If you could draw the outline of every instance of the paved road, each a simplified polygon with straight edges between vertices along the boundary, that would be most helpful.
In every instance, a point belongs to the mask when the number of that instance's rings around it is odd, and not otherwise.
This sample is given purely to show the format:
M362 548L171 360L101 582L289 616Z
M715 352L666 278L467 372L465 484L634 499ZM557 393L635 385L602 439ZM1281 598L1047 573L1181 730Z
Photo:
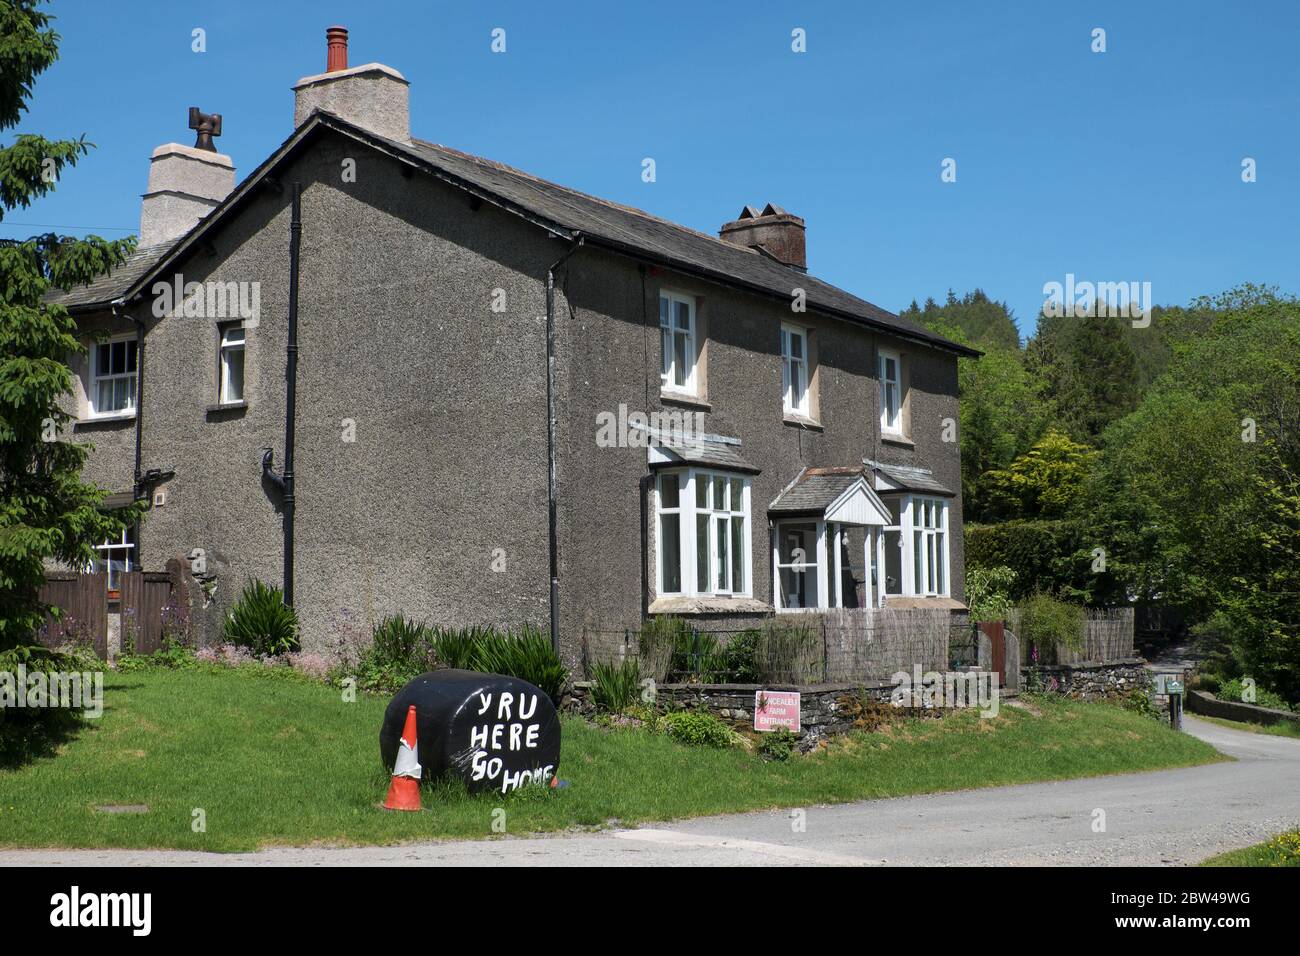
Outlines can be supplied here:
M1239 732L1188 717L1187 730L1238 760L1193 768L806 808L801 831L788 810L705 818L642 828L570 835L359 848L285 848L229 855L176 851L0 851L0 866L31 864L112 865L701 865L1136 865L1191 864L1216 853L1261 841L1281 830L1300 824L1300 740ZM1093 833L1094 810L1105 810L1105 833Z

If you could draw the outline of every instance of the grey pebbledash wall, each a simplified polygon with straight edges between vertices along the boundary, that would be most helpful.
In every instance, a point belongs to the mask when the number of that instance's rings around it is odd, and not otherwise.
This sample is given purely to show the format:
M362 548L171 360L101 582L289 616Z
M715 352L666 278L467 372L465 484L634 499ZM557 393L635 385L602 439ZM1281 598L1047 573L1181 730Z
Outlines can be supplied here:
M138 550L146 569L202 548L212 593L204 638L214 639L224 613L249 577L280 584L282 555L280 497L261 475L262 449L274 448L276 470L283 467L290 182L303 182L297 437L296 599L307 649L328 650L349 630L363 635L383 615L399 612L439 625L546 623L548 612L545 290L546 268L569 248L536 227L329 130L309 142L276 176L283 189L264 188L173 269L188 281L259 282L260 322L246 334L246 408L217 410L218 319L153 318L147 301L132 312L146 321L142 467L176 471L163 486L167 504L146 514ZM960 491L958 444L943 441L944 419L957 419L956 357L843 322L790 312L790 305L651 267L586 246L562 269L556 298L559 432L557 454L561 643L567 664L578 664L584 629L636 625L654 596L654 543L646 449L596 447L597 413L672 408L659 396L658 294L662 287L694 294L707 335L705 405L705 431L740 438L744 456L763 471L753 479L751 530L754 602L720 620L753 622L771 605L771 558L765 507L805 465L859 465L864 458L930 467L941 483ZM815 327L820 421L816 427L782 420L779 323L792 319ZM880 443L875 354L884 344L908 355L912 444ZM102 425L87 473L111 491L130 488L134 425ZM951 505L951 581L958 598L963 577L961 506ZM356 160L355 183L342 178L346 159ZM491 311L497 289L504 291L506 311Z
M751 541L754 598L771 611L772 565L766 507L805 466L861 466L864 458L931 468L939 481L959 494L951 503L951 579L954 597L961 599L964 573L959 445L944 441L944 420L958 418L956 357L845 322L791 311L790 305L657 268L638 269L636 262L598 249L584 248L570 260L562 287L568 309L560 313L561 437L560 441L562 620L566 634L589 632L611 634L636 625L655 596L655 525L646 449L597 447L597 414L617 412L620 401L634 410L702 412L705 432L741 439L740 454L762 472L752 479ZM693 296L707 343L704 356L705 393L700 403L660 397L659 290L671 290ZM782 413L780 337L782 320L812 326L817 362L818 426L789 423ZM911 443L880 442L876 350L881 346L904 352L910 372ZM741 626L735 616L697 615L697 625ZM798 286L802 275L791 270L791 288Z

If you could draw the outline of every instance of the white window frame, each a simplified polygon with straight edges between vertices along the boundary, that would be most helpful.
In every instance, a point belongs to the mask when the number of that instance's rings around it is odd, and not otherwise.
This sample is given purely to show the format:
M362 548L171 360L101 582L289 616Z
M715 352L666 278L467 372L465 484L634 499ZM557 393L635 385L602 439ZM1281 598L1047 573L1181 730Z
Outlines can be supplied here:
M807 328L783 322L781 329L782 377L783 409L785 413L797 415L807 418L811 417L811 364L809 354L809 332ZM793 345L796 338L800 344L800 356L793 355ZM801 393L796 394L796 385L802 385Z
M777 613L797 613L844 607L842 552L843 537L851 525L841 522L827 522L805 517L780 520L772 523L773 584L774 606ZM866 607L883 606L884 527L864 524L863 556L865 579L863 600ZM803 570L816 569L818 577L817 605L799 608L785 606L780 574L782 570ZM812 560L783 562L779 553L783 528L793 525L814 525L816 530L816 553Z
M662 356L661 369L661 392L696 397L698 393L699 340L698 335L699 321L694 297L661 289L660 294L660 323ZM682 384L676 384L677 371L676 344L678 336L685 336L685 362L688 366L682 377ZM679 326L677 305L684 305L687 309L689 328L684 330Z
M878 367L880 410L880 426L882 434L902 437L902 408L903 404L902 385L902 356L898 351L887 349L880 349L878 353ZM893 361L894 376L890 378L886 371L887 361ZM893 397L892 408L890 402L891 388Z
M658 472L655 485L656 593L660 596L683 596L753 597L751 479L747 476L715 469L688 468L684 469L665 469ZM662 515L679 514L679 527L681 591L664 591L664 551L661 531ZM716 508L713 479L725 479L728 503L730 499L730 482L737 481L741 484L741 510ZM700 588L698 553L699 538L698 517L706 515L708 569L706 587ZM733 577L733 537L730 524L737 520L741 521L741 567L745 586L736 589ZM679 475L679 508L666 508L663 503L662 482L667 475ZM728 528L725 543L726 566L718 565L724 553L720 548L717 529L721 526ZM702 508L697 504L700 487L705 487L706 506Z
M909 497L909 524L908 545L912 552L909 556L909 567L913 576L912 589L914 595L920 597L950 597L949 567L950 563L950 537L948 533L948 501L942 497L915 495ZM918 535L921 543L919 552L916 545Z
M135 544L131 529L128 525L123 531L119 540L108 540L94 547L98 557L92 561L88 569L92 572L104 571L107 576L107 590L120 592L121 584L120 574L134 570ZM124 552L120 560L123 566L117 570L113 569L114 554Z
M919 597L951 597L951 545L949 501L945 498L931 495L905 494L898 496L900 503L900 523L884 530L898 530L900 535L900 593L890 596ZM926 505L934 508L934 519L927 518ZM917 550L917 534L921 536L921 551ZM920 581L917 575L917 561L920 560ZM932 577L932 572L942 577Z
M219 386L218 403L223 404L243 404L246 387L246 330L240 323L222 327L219 348ZM240 393L236 398L231 395L230 360L238 351L242 368L240 377L241 385Z
M826 609L829 600L828 563L826 553L827 525L825 521L804 517L773 522L772 530L773 580L773 602L776 613L799 613L814 612ZM785 597L781 582L781 570L789 570L806 573L809 568L817 572L817 587L816 604L803 607L789 607L785 605ZM781 542L783 529L792 526L810 526L815 528L814 556L804 555L805 561L781 562Z
M90 351L90 380L87 392L87 405L89 418L113 418L130 417L135 414L138 389L139 361L138 342L135 336L114 336L102 342L93 342ZM99 398L100 382L120 380L128 382L127 404L124 408L105 411L100 408ZM136 370L119 372L105 371L101 368L101 348L107 347L111 356L113 345L123 344L124 365L129 365L129 357L133 348L136 353Z

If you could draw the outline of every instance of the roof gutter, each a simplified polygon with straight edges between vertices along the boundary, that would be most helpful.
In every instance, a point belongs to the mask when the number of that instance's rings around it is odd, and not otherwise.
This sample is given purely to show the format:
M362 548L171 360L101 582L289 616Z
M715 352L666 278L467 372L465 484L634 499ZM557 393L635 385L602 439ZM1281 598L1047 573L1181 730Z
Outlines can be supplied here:
M559 653L559 590L557 504L558 497L556 456L558 417L557 406L557 390L556 328L554 304L555 272L584 245L585 239L581 233L573 232L573 245L547 269L546 282L547 428L548 504L549 612L549 629L552 649Z

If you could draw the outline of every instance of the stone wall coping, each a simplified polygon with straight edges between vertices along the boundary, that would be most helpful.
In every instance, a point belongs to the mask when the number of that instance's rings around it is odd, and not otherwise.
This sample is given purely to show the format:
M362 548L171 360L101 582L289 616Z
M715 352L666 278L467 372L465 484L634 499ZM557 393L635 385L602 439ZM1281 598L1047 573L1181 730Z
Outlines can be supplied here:
M1140 657L1135 657L1104 661L1082 661L1064 664L1045 665L1021 664L1021 671L1036 668L1041 671L1050 672L1059 672L1075 670L1096 670L1123 667L1130 667L1143 666L1147 663L1145 659Z
M1257 716L1261 722L1270 724L1282 721L1300 723L1300 713L1265 707L1241 701L1220 698L1216 695L1190 688L1186 693L1188 700L1205 701L1223 705L1244 716ZM1218 716L1211 712L1208 716Z

